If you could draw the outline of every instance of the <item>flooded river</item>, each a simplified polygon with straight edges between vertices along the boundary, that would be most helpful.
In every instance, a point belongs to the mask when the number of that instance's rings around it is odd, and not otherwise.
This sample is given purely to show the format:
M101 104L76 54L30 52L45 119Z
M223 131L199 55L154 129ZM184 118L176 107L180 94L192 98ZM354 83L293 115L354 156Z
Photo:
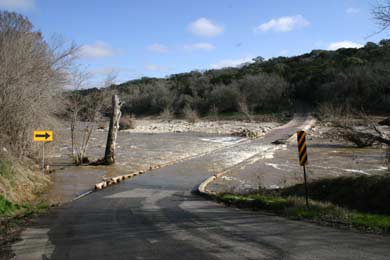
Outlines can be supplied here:
M65 130L63 135L59 134L56 143L51 144L51 157L49 161L52 168L57 169L52 174L53 185L48 195L52 203L59 203L68 201L87 191L91 190L96 182L100 182L103 178L115 176L141 170L146 170L154 166L167 164L200 155L245 141L245 138L198 133L179 133L145 134L139 133L119 132L117 141L116 164L112 166L82 166L76 167L72 165L70 156L71 152L70 140L66 137ZM93 161L103 157L104 154L107 131L103 131L99 130L94 132L89 145L87 155L90 161Z

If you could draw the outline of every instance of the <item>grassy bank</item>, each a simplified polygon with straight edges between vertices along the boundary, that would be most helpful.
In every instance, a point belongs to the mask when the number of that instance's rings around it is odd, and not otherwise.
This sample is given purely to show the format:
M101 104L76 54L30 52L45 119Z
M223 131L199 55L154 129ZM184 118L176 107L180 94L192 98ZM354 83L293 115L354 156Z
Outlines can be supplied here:
M390 217L386 203L389 196L389 190L388 181L390 178L387 174L386 176L371 176L345 177L332 179L320 180L309 184L309 190L313 194L310 198L310 206L306 207L304 198L304 194L302 185L293 186L282 190L264 191L260 191L255 194L240 195L228 194L215 195L215 199L229 205L257 210L266 210L289 218L315 221L322 224L334 226L339 226L358 229L363 231L387 234L390 234Z
M364 175L349 177L343 177L324 179L314 181L308 184L309 194L310 198L314 200L330 202L336 205L361 212L390 215L390 208L389 204L390 194L390 174L386 174L382 175L376 175L370 176ZM303 197L305 193L303 184L300 184L276 191L277 193L285 197L292 196L298 196Z
M16 234L20 231L22 226L27 223L33 217L46 211L49 207L46 203L39 201L35 201L34 203L16 204L9 201L0 194L0 245L7 243L13 240Z
M15 158L9 154L0 152L0 195L4 196L8 200L14 203L19 204L29 203L37 200L40 196L48 187L50 180L48 176L43 176L39 169L31 159L25 158L23 161Z
M44 176L39 172L32 170L34 164L30 161L21 161L17 160L8 154L2 153L0 156L0 245L12 240L21 228L24 223L28 222L31 217L41 213L48 207L44 201L41 195L47 188L50 182L48 178Z

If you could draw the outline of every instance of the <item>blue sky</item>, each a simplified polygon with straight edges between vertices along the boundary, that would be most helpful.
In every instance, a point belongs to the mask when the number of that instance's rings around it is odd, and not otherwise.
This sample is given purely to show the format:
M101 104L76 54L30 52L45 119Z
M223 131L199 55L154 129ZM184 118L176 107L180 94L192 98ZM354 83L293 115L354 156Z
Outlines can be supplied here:
M87 0L0 0L0 9L16 11L28 16L36 28L42 31L47 38L54 34L59 34L69 41L74 41L81 47L80 52L81 58L79 62L93 74L95 79L101 78L110 71L117 73L119 82L144 76L164 76L175 73L236 65L248 61L257 56L268 58L276 56L289 56L303 53L315 49L334 49L340 47L357 47L368 41L376 42L390 35L383 33L366 38L378 29L370 14L371 5L376 1L352 0L275 0L271 1L253 0L130 0L113 0L109 1Z

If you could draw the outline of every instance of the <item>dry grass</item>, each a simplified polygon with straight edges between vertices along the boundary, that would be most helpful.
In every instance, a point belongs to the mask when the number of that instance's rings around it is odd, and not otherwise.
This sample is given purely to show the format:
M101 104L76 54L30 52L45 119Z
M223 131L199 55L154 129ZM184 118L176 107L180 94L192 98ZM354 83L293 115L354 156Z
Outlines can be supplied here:
M8 155L0 154L0 193L8 200L14 203L22 203L34 201L48 186L50 184L50 180L47 176L43 176L39 170L33 170L28 167L27 164L31 165L33 162L22 162L22 163Z

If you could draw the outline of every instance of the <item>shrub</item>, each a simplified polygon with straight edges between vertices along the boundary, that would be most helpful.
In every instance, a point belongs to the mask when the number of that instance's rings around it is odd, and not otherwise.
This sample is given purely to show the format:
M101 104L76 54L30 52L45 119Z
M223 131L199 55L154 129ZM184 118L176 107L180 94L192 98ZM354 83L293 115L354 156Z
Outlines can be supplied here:
M183 111L184 117L189 123L195 123L199 120L199 116L196 110L195 110L188 106L186 106Z
M0 215L8 214L11 213L19 208L18 205L14 204L13 203L9 201L1 195L0 196Z
M318 115L321 119L326 120L334 121L339 118L342 114L342 107L340 106L336 106L330 103L323 103L319 105L317 111L318 111Z
M136 128L136 123L135 118L134 116L124 115L126 116L122 116L119 123L119 130L123 130L134 129Z
M160 114L160 117L163 119L172 119L174 117L174 113L170 107L166 107Z
M226 85L221 85L217 87L212 91L211 91L209 99L211 104L215 105L218 109L218 111L223 112L233 112L237 111L239 101L241 97L240 94L239 90L232 84L231 85L225 86Z

